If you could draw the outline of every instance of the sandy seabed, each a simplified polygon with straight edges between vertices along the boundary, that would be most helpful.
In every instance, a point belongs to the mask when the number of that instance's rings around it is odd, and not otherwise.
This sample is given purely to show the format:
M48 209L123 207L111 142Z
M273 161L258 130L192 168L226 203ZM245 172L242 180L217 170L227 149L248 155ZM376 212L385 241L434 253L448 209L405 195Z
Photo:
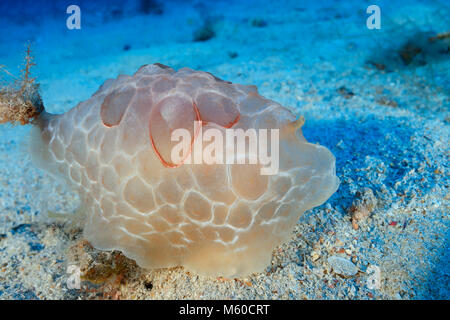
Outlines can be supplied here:
M17 19L13 9L4 14L8 27L0 29L0 36L8 41L0 42L0 63L14 73L22 62L25 41L32 40L37 65L35 71L47 110L53 113L65 112L91 95L106 79L133 73L143 64L159 62L174 68L188 67L210 72L227 81L257 85L261 94L291 108L305 117L304 135L308 141L326 146L335 154L340 188L325 204L302 215L289 242L276 249L267 270L244 279L207 278L192 274L181 268L148 271L141 269L118 253L99 253L82 240L80 230L65 222L49 216L49 212L72 214L78 205L77 196L43 172L33 167L26 149L30 127L0 126L0 299L79 299L104 298L167 299L450 299L449 258L449 108L450 78L449 39L427 40L437 34L450 30L449 9L442 1L380 1L382 24L381 30L367 30L365 7L360 1L314 4L285 0L275 7L255 1L210 2L178 1L163 3L163 13L136 14L129 0L123 7L94 4L82 6L82 30L66 30L64 12L41 18L32 15L27 19ZM68 265L78 265L83 272L82 289L67 288ZM193 41L193 34L206 25L215 32L207 41ZM372 270L379 270L379 283L374 287L367 284L374 274Z

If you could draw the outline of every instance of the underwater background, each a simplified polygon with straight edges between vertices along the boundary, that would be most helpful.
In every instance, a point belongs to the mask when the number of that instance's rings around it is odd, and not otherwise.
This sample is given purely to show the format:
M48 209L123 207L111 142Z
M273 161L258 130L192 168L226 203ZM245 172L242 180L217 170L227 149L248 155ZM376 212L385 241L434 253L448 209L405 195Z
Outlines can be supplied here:
M105 80L123 74L133 74L141 65L158 62L176 69L187 67L210 72L220 78L237 83L256 85L262 95L286 106L305 117L304 136L308 141L326 146L336 157L337 174L341 181L339 189L325 204L302 215L289 242L276 249L271 264L264 273L255 274L244 280L224 280L193 275L180 268L144 271L118 253L101 253L82 241L81 232L67 220L53 217L75 212L78 204L77 196L32 164L26 148L30 126L0 125L0 299L74 299L78 298L189 299L450 299L449 240L449 181L450 7L446 1L360 1L241 0L219 1L182 0L68 1L0 1L0 66L20 78L27 44L31 44L35 64L31 72L40 85L42 98L48 113L63 113L91 96ZM69 265L77 265L84 270L82 290L67 287ZM66 11L70 5L78 5L81 11L80 29L68 29L66 22L70 15ZM380 29L368 29L369 5L377 5L381 11ZM379 286L369 286L374 270L379 270ZM355 218L355 209L362 206L368 214ZM5 72L0 78L5 84L13 78Z

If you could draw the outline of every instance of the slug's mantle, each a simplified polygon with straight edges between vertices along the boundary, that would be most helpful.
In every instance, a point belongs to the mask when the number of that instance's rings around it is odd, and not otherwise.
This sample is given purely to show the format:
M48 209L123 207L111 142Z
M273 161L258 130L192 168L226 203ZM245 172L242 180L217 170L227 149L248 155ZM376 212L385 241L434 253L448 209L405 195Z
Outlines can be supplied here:
M262 271L269 264L273 248L289 238L300 215L305 211L326 201L337 189L339 181L335 174L335 158L325 147L307 142L302 135L299 122L291 111L277 103L259 95L255 86L246 86L223 81L208 73L184 68L177 71L159 64L142 66L133 76L120 76L114 80L107 80L92 97L62 115L51 115L44 112L36 120L31 147L34 162L54 175L62 178L81 195L84 215L84 236L95 248L107 250L118 249L145 268L158 268L182 265L195 272L207 275L231 277L245 276L253 272ZM203 129L212 128L223 130L230 128L279 129L279 172L275 175L261 175L259 164L177 164L170 163L170 152L173 145L169 135L176 127L193 131L194 120L201 121Z

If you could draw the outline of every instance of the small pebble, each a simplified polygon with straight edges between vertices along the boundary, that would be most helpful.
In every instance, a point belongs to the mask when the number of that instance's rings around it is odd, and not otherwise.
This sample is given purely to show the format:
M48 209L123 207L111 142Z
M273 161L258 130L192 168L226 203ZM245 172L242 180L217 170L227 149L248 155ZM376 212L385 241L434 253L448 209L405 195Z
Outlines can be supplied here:
M337 256L332 256L327 260L331 267L332 267L334 272L340 275L345 276L351 276L355 275L358 271L358 269L351 261L341 257Z

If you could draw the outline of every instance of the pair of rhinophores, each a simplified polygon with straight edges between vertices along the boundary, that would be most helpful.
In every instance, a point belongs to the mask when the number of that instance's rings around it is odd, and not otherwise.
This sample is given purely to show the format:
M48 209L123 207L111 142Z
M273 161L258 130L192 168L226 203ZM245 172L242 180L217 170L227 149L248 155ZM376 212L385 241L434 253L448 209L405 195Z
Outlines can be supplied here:
M181 265L199 274L229 277L242 277L265 269L270 262L273 248L289 238L300 215L307 210L324 202L336 191L339 181L335 173L335 158L326 147L306 142L301 131L302 122L288 109L273 101L259 95L256 87L234 84L219 79L208 73L184 68L177 71L160 64L144 65L132 76L121 75L115 80L109 79L88 99L67 112L59 115L50 114L37 107L33 117L31 152L34 163L54 175L62 178L80 195L84 217L84 237L96 248L103 250L119 250L145 268L161 268ZM261 175L261 164L217 164L173 163L170 155L175 143L171 138L172 131L181 128L191 132L191 145L206 142L196 141L195 121L201 124L201 130L214 129L225 134L226 129L279 129L279 167L276 174Z

